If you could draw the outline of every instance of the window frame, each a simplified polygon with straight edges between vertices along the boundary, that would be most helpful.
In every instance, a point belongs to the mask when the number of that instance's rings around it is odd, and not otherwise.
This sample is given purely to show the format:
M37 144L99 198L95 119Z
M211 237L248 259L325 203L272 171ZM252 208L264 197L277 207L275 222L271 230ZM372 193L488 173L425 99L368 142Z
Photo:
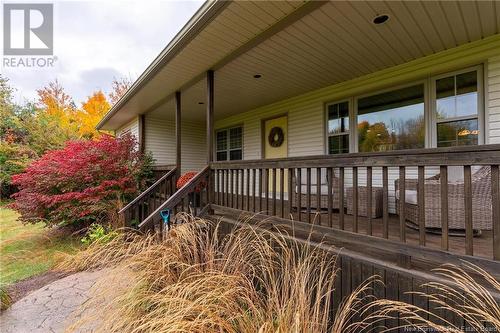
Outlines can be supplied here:
M484 89L483 65L479 64L479 65L472 66L453 71L440 74L431 77L430 92L430 96L431 104L429 109L430 117L430 143L431 141L430 147L437 147L438 136L437 133L437 128L438 124L463 120L472 120L477 119L479 132L478 137L478 145L484 144L485 132L484 134L485 129L484 122L485 124ZM469 115L465 116L442 119L437 119L436 81L443 78L455 76L472 71L476 71L477 75L477 115L473 116Z
M352 125L353 119L353 98L346 98L325 103L325 113L324 130L325 136L324 134L325 140L324 138L325 144L325 153L328 155L336 155L345 154L347 153L329 154L329 137L334 136L347 135L349 142L348 153L353 152L353 144L351 139L354 130ZM329 117L329 113L328 106L348 102L348 112L349 126L349 130L345 132L339 133L330 134L328 126Z
M241 160L245 159L243 154L244 152L243 146L244 148L244 129L243 125L234 125L236 126L227 127L215 130L214 151L214 160L217 161L231 161L230 158L230 152L233 151L241 150ZM235 148L231 149L230 146L230 131L231 129L235 129L237 128L241 128L241 148ZM220 132L226 132L227 134L227 146L225 150L218 150L217 147L217 133L219 133ZM224 160L218 160L216 155L220 152L226 152L226 157L228 157ZM237 160L232 160L235 161L239 161Z
M423 84L424 88L424 116L425 136L424 149L437 147L437 127L438 123L462 120L468 120L477 119L479 132L478 139L478 145L483 145L486 141L486 133L487 125L485 121L486 117L485 101L486 95L484 78L485 66L484 62L479 64L441 73L436 75L429 74L424 78L408 81L388 87L369 91L365 93L331 101L324 103L324 132L325 154L329 155L329 146L328 138L331 136L348 135L349 139L349 153L355 153L359 152L359 142L357 126L358 124L358 101L359 99L416 85ZM478 111L477 116L467 116L438 120L436 113L436 81L442 78L459 75L459 74L476 71L477 75ZM333 134L328 134L328 106L344 102L348 102L350 128L348 132Z

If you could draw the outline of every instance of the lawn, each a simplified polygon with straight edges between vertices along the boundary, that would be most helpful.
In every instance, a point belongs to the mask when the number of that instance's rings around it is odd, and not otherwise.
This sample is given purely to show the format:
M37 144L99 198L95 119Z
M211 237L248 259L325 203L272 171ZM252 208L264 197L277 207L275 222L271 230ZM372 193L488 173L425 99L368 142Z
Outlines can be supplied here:
M23 279L31 277L45 272L51 269L59 258L61 253L73 253L81 246L81 242L77 237L73 237L58 230L51 230L45 229L41 223L35 225L31 224L25 225L18 221L18 214L14 211L5 207L5 205L0 205L0 286L8 285Z

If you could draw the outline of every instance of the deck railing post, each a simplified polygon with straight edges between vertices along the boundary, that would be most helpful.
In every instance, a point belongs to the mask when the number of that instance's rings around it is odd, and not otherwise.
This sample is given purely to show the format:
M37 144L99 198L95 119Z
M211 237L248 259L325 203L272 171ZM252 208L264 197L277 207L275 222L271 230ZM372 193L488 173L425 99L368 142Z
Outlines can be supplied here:
M175 94L176 109L175 118L175 126L176 146L176 172L177 176L180 176L181 170L181 92L177 91Z
M207 156L207 164L209 165L213 161L213 157L214 144L213 139L214 133L214 71L210 69L207 73L207 107L206 114ZM207 202L209 206L213 204L213 197L214 189L213 174L209 169L208 183ZM210 207L208 213L213 213Z

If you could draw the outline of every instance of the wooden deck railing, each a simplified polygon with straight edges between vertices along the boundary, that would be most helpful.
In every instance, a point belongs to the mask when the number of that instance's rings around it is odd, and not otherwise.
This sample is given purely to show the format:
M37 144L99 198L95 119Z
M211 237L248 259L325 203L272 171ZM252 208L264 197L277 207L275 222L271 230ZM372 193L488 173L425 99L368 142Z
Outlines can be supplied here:
M412 249L435 249L442 255L449 253L458 254L465 258L483 258L496 261L500 260L500 206L499 181L500 145L484 145L471 147L442 148L370 153L358 153L330 156L319 156L278 159L216 162L211 163L214 196L211 202L214 208L224 208L235 211L245 211L279 219L290 219L342 231L340 235L352 236L361 235L370 236L364 240L384 247L383 239L394 249L399 244L410 246L400 249L401 253L407 253ZM452 181L451 174L462 170L463 176Z
M118 212L123 215L125 222L125 226L137 226L164 202L176 191L176 177L177 173L175 167L161 177L147 189L138 196Z
M160 212L167 209L171 209L172 222L175 223L175 215L180 212L187 212L195 216L196 216L204 212L208 205L208 197L209 193L208 189L209 183L209 167L207 166L194 177L167 199L157 206L155 206L155 210L150 212L141 222L138 226L140 230L153 230L158 226L158 230L162 231L163 225L161 222Z

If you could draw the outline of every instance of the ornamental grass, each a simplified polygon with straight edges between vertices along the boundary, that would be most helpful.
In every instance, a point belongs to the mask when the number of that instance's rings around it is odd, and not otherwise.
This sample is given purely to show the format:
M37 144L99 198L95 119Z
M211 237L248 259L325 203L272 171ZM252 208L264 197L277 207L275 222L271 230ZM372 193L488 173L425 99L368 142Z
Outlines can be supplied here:
M93 288L94 295L86 304L70 331L90 327L97 332L230 332L286 333L291 332L337 333L372 332L375 326L388 332L399 328L382 326L386 319L400 317L400 328L418 328L431 327L440 332L451 332L445 322L438 323L440 318L435 316L428 319L423 310L405 303L372 298L370 287L380 282L377 277L372 277L360 285L350 296L345 298L334 316L332 307L335 290L336 257L322 244L305 244L279 230L266 230L243 222L228 233L223 231L223 224L182 215L184 222L172 229L161 241L157 235L144 235L124 233L106 243L94 243L87 250L80 252L59 266L67 270L104 269L106 273ZM449 303L445 310L471 316L470 320L489 321L490 325L497 325L498 305L486 289L482 289L475 280L452 267L447 267L437 272L455 280L454 287L437 284L429 284L436 292L424 296L437 300L467 286L470 301L465 308ZM487 272L478 271L485 275L498 291L498 284Z

